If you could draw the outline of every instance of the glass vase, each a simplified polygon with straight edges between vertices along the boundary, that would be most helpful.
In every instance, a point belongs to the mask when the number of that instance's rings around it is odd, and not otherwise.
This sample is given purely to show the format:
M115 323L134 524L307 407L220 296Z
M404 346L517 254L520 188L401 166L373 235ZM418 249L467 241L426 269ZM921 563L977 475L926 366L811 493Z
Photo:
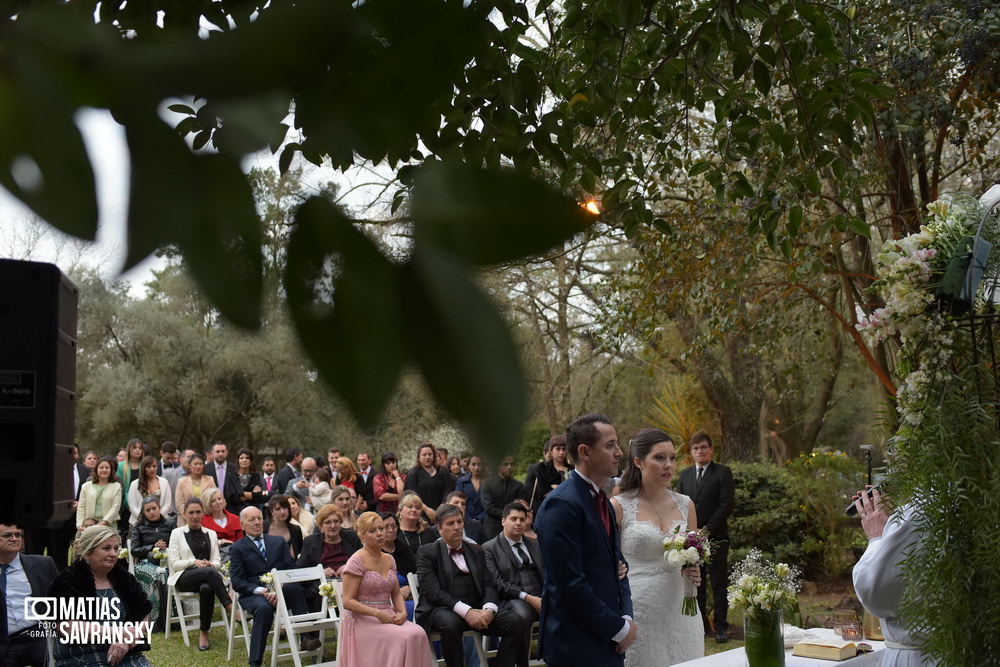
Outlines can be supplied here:
M744 617L744 644L747 667L785 667L785 652L782 623L782 611L747 610Z

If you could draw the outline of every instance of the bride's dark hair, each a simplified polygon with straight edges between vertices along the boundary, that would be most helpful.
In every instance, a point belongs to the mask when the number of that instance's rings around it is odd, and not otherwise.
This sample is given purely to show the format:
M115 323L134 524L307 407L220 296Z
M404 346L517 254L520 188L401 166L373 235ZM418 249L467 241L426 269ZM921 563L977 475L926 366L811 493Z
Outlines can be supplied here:
M628 450L628 457L625 470L619 486L621 492L642 491L642 473L635 463L636 457L643 461L649 454L651 449L657 444L663 442L673 443L673 439L661 429L642 429L629 441Z

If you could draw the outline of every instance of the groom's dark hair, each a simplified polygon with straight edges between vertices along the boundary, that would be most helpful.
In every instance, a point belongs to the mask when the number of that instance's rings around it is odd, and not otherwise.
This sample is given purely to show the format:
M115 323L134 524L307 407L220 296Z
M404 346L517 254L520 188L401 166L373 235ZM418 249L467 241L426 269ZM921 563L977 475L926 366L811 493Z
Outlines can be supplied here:
M609 418L603 414L595 413L580 416L570 424L566 432L566 443L569 456L574 460L577 458L579 444L583 444L591 447L596 445L600 436L596 424L601 423L613 426Z

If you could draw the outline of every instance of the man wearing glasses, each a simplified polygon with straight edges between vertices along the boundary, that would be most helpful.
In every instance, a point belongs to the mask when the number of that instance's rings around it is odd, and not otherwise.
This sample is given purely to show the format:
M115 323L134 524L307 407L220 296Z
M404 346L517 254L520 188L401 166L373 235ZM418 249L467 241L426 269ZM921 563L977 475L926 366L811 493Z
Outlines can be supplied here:
M45 666L47 658L47 644L44 636L39 636L37 620L28 621L25 616L25 597L46 597L50 585L57 575L55 563L50 556L22 554L23 532L14 524L0 523L0 594L3 598L3 605L0 609L0 663L4 667Z

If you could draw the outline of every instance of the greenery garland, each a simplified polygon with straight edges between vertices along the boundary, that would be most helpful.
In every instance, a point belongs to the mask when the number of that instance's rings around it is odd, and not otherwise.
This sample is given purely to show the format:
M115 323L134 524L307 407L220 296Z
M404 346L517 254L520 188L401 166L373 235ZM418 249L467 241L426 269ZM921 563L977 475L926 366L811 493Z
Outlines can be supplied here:
M873 287L883 294L887 303L858 326L875 344L891 338L898 342L896 407L899 421L892 443L897 455L891 458L886 482L897 505L909 499L915 503L923 539L902 564L907 583L901 616L921 640L923 650L944 665L993 665L1000 655L1000 634L994 632L1000 620L1000 568L996 567L1000 544L1000 480L994 474L1000 454L998 395L994 342L1000 322L1000 311L992 300L992 287L998 275L998 219L972 197L960 196L951 201L939 201L928 206L931 216L921 231L901 240L886 243L877 259L878 280ZM981 221L981 238L993 244L982 280L972 303L957 303L956 298Z

